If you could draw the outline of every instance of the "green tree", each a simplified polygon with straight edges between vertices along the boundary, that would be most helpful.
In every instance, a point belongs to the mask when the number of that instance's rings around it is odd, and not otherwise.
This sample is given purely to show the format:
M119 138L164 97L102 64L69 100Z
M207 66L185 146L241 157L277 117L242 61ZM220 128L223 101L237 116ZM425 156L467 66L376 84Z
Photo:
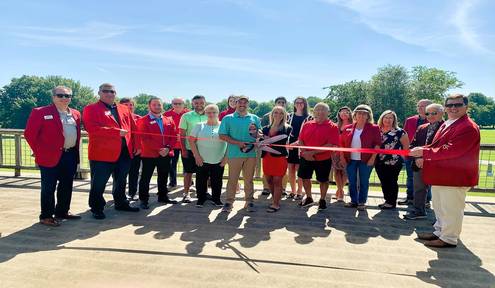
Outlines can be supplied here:
M52 98L51 91L55 86L63 85L72 89L73 97L70 106L71 107L80 111L88 104L96 101L93 91L90 87L82 86L80 82L59 76L49 76L45 77L31 76L25 75L19 78L13 78L9 84L3 87L0 93L0 126L6 128L25 128L26 121L31 111L34 107L43 106L52 103Z
M442 103L446 96L446 93L451 89L463 87L463 82L459 81L456 76L456 73L435 68L430 68L423 66L416 66L412 68L410 75L411 77L411 95L415 102L421 99L429 99L435 102Z
M397 65L388 65L378 69L377 73L373 75L369 85L369 92L368 96L373 110L375 119L378 119L379 115L385 110L390 109L397 113L399 121L404 121L405 117L408 115L409 107L414 106L415 101L409 97L409 73L403 66Z
M487 96L482 93L477 92L473 92L468 95L469 102L475 104L479 106L490 105L494 104L494 99Z
M348 106L352 109L361 104L370 104L370 100L368 98L368 94L369 86L368 82L363 81L353 80L354 81L347 82L343 84L334 85L327 87L322 88L329 90L326 99L328 101L332 101L337 109L344 106Z
M253 111L253 114L255 114L259 117L261 118L264 115L269 112L273 109L274 105L273 101L269 101L271 102L263 102L259 103Z
M146 115L148 112L148 102L151 98L156 97L156 96L149 94L143 93L141 93L134 97L133 98L134 102L135 100L135 113L142 116Z

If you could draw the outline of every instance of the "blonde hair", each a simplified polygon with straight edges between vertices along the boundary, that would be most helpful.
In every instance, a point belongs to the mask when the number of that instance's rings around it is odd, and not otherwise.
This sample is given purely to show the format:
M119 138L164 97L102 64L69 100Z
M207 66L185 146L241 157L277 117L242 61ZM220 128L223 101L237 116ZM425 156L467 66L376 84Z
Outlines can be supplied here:
M280 128L289 126L286 121L287 119L287 112L284 107L280 106L275 106L272 110L269 115L269 126L271 127L275 126L273 114L275 111L279 111L282 112L283 116L279 123L276 123L276 126L279 130Z
M356 121L356 116L357 112L361 111L362 112L366 112L368 113L368 117L367 122L371 124L375 123L374 122L373 113L371 107L365 104L360 104L354 109L352 113L352 117L353 121Z
M393 129L397 129L398 127L398 123L397 116L395 112L391 110L385 110L380 116L378 122L378 126L381 128L383 128L383 118L387 115L391 114L392 115L394 119L392 125Z

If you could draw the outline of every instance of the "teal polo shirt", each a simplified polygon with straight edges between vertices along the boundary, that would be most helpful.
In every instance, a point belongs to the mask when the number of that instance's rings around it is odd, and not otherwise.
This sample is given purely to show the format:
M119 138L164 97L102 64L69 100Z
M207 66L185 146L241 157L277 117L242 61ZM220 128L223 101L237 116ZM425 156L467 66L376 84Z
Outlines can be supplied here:
M261 127L259 117L253 114L248 113L244 116L240 116L238 112L225 116L222 120L219 130L219 134L228 136L235 140L239 141L248 142L253 142L256 140L249 133L250 126L254 125L258 131ZM227 158L247 158L256 157L256 153L255 148L246 153L240 150L239 146L229 143L227 147Z

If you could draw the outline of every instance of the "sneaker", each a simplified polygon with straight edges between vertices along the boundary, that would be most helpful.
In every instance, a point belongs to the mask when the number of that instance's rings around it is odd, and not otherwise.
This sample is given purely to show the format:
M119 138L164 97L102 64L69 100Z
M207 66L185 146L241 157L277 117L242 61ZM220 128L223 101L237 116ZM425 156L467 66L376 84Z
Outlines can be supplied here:
M409 212L403 216L404 218L405 219L410 220L425 219L427 217L426 214L419 214L415 212L411 211Z
M318 210L325 210L327 207L326 200L322 199L320 199L319 202Z
M304 207L308 207L313 205L314 203L313 199L310 197L306 197L304 200L299 203L299 206Z
M232 211L232 204L228 203L225 203L223 207L222 212L228 213Z
M248 203L245 207L247 212L255 212L256 210L254 204L255 203L250 202L252 203Z
M287 197L287 199L294 199L295 195L294 193L290 193Z
M261 195L268 196L266 195L270 195L270 193L269 189L263 189L261 193Z
M191 203L191 199L189 195L190 194L183 194L182 203Z
M220 201L222 200L212 200L212 201L214 204L214 206L219 207L223 207L224 204Z
M145 210L149 209L149 205L148 202L141 202L140 204L140 208Z
M285 189L283 190L282 191L282 196L287 196L288 195Z
M303 196L299 194L300 195L296 195L294 198L295 201L301 201L303 198Z
M398 201L398 205L408 205L413 204L413 200L411 199L404 199L406 200Z
M364 204L358 204L357 206L357 210L360 211L365 211L366 209L366 205Z

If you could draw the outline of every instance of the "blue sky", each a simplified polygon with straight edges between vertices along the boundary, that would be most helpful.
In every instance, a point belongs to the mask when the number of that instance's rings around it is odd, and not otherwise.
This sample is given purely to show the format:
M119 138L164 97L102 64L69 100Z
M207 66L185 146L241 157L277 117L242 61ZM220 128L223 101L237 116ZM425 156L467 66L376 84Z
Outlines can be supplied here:
M0 4L2 15L0 19L0 86L8 84L11 78L23 75L60 75L78 80L94 89L102 82L114 82L120 96L134 96L141 92L153 94L168 100L174 96L190 97L196 94L203 94L211 101L218 101L232 94L246 94L257 100L267 100L282 95L292 99L296 96L325 96L322 87L356 79L367 80L378 68L387 64L399 64L408 68L419 65L454 71L465 84L461 92L481 92L495 97L495 21L493 15L495 1L488 0L432 1L354 0L260 1L240 0L154 1L20 1L2 0Z

